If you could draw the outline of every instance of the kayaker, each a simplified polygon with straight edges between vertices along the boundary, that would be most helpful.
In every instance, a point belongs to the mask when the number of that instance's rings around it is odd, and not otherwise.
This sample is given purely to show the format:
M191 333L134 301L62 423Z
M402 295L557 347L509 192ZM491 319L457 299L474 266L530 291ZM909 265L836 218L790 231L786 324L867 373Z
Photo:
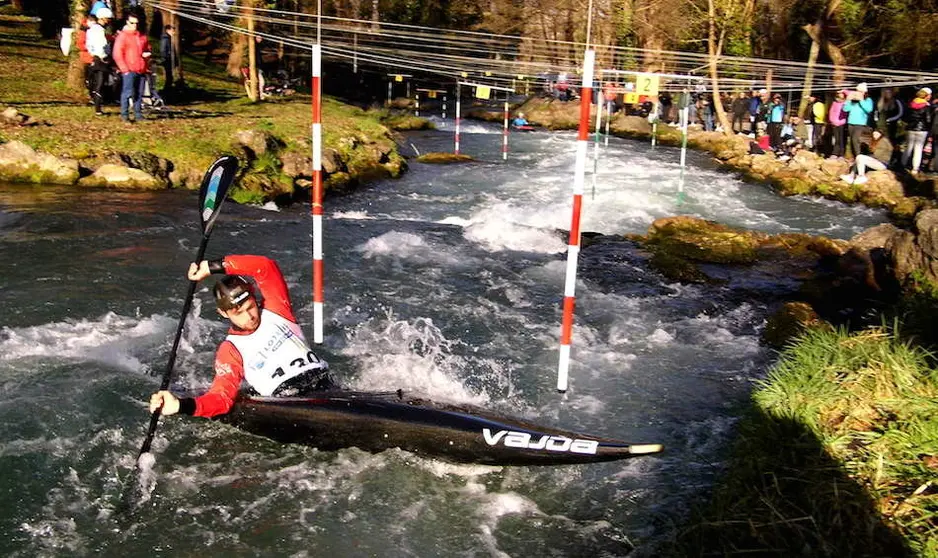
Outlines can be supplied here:
M530 126L529 122L525 118L523 113L518 113L512 122L513 127L517 127L516 128L524 126Z
M253 255L229 255L222 260L191 262L187 276L192 281L200 281L214 273L226 273L213 287L218 313L231 322L228 334L216 351L214 365L215 377L209 390L201 396L180 398L168 391L155 392L150 399L150 413L161 407L163 416L181 413L194 416L209 417L227 413L235 402L243 380L260 396L290 396L333 387L326 362L315 355L308 345L294 315L286 283L277 264L269 258ZM255 280L260 295L259 299L249 278Z

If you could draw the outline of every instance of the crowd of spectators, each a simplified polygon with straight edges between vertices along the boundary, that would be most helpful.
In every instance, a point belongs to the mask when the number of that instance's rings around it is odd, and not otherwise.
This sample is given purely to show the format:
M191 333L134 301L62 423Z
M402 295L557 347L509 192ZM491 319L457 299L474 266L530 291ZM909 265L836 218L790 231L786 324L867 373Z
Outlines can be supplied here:
M86 64L85 79L90 101L97 116L105 116L105 105L119 103L121 120L130 123L144 119L143 105L161 109L165 104L156 86L156 77L152 67L152 52L147 34L144 29L139 7L133 6L126 11L123 21L117 21L109 0L97 0L86 15L77 36L77 44L81 61ZM173 67L179 63L173 44L174 29L169 24L163 27L160 49L161 61L164 71L164 93L173 87Z

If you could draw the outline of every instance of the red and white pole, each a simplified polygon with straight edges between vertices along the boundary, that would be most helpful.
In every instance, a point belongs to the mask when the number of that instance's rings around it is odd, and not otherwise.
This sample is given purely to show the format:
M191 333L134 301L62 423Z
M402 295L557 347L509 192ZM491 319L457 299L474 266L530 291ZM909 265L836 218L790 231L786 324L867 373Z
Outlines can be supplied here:
M324 275L322 238L323 200L322 161L321 157L322 147L322 131L321 127L322 115L321 82L321 46L317 43L313 48L312 81L312 177L311 208L313 223L312 239L313 245L313 285L314 343L323 343L323 311L324 307L323 280Z
M455 141L454 152L457 156L460 152L460 132L461 110L461 85L457 81L456 98L455 130Z
M572 214L568 245L563 307L563 313L558 372L557 390L562 393L567 390L570 358L575 295L576 274L580 244L580 218L585 177L585 172L589 135L589 121L592 93L592 85L596 51L589 49L585 53L583 65L583 79L582 83L580 113L576 151Z
M504 104L503 135L502 156L503 160L507 160L508 150L509 128L509 93L506 91Z

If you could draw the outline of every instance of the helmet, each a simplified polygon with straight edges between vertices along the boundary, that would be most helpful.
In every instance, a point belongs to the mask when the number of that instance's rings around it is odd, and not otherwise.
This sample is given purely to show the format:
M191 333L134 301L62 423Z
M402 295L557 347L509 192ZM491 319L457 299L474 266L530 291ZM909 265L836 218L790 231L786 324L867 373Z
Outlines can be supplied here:
M241 276L237 275L227 275L218 281L214 288L214 294L217 306L220 310L227 311L235 308L245 301L248 297L254 296L254 289L251 283Z
M95 14L97 18L105 18L109 19L113 18L113 14L111 10L105 7L103 8L99 8Z

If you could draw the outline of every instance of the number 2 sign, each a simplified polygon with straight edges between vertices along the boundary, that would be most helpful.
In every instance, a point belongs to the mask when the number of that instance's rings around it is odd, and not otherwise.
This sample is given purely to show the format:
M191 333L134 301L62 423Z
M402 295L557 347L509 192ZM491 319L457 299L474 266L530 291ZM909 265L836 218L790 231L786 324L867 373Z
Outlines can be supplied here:
M637 93L640 95L654 96L658 95L659 81L657 74L643 73L637 75L636 86Z

